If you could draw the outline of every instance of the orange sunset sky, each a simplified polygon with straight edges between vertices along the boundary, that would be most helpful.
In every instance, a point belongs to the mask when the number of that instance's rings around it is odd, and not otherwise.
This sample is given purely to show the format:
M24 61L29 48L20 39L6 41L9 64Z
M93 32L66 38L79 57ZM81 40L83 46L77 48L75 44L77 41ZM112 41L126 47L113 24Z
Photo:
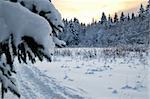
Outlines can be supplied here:
M124 10L125 14L133 12L135 12L137 13L141 3L144 5L146 5L148 1L149 0L52 0L52 1L55 6L59 11L61 14L63 18L67 18L70 19L76 17L82 22L87 23L93 22L92 21L92 19L99 20L101 16L101 13L104 12L105 12L107 16L109 14L113 15L116 12L118 12L119 15L122 10L123 12Z

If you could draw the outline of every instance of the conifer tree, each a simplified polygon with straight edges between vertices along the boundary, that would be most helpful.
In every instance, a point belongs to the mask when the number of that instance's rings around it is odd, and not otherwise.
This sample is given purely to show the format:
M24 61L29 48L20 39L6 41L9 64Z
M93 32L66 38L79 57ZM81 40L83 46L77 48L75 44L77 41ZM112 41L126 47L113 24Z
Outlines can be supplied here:
M149 14L150 14L150 0L148 2L148 4L146 8L146 13Z
M116 12L114 18L114 23L116 23L120 20L118 20L118 16Z
M133 19L135 19L135 14L133 12L132 15L131 19L135 20Z
M129 22L130 18L130 14L128 12L128 16L127 19Z
M145 11L145 10L142 4L141 4L139 13L139 17L141 17L143 19Z
M110 28L113 22L112 17L111 18L110 13L108 19L108 24L109 28Z
M107 22L107 19L105 13L103 11L101 19L101 24L103 24Z
M125 17L123 12L122 12L120 17L120 21L125 21Z
M1 94L2 99L4 98L4 93L7 93L9 89L12 93L13 93L19 97L21 96L17 88L16 80L11 76L16 72L14 64L14 60L16 56L20 64L21 63L26 63L27 65L27 61L32 61L30 62L35 63L37 58L38 59L42 62L44 58L48 60L49 61L51 61L51 57L49 52L49 48L53 48L56 44L56 46L61 46L65 43L57 38L58 32L63 30L63 24L61 20L61 17L59 13L52 4L50 0L1 0L0 3L0 14L0 67L0 80L2 84L1 85ZM3 26L8 27L6 28L2 28ZM4 14L2 10L6 11L5 12ZM40 5L42 2L43 6ZM19 31L19 34L16 32ZM6 22L5 20L6 18L7 20ZM36 8L41 8L39 9ZM46 10L44 9L47 8ZM14 15L11 14L13 13ZM36 25L37 27L34 26Z

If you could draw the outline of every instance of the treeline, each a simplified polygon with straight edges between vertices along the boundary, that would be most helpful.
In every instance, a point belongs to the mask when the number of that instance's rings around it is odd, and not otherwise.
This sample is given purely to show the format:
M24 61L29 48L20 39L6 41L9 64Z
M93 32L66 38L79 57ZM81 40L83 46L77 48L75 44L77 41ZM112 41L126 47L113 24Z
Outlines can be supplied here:
M148 44L149 40L147 40L149 36L148 37L149 32L144 32L150 28L149 26L150 6L150 0L149 1L145 9L142 4L140 5L138 13L130 13L127 15L125 15L123 11L120 16L116 12L113 17L111 16L112 15L106 16L104 12L103 12L101 17L99 21L97 22L93 20L94 21L90 24L88 24L80 23L78 19L76 18L75 18L71 20L63 19L64 25L65 25L64 32L58 37L61 39L65 41L66 41L68 47L107 47L124 46L131 45L129 46L135 45L133 46L141 45L148 46Z

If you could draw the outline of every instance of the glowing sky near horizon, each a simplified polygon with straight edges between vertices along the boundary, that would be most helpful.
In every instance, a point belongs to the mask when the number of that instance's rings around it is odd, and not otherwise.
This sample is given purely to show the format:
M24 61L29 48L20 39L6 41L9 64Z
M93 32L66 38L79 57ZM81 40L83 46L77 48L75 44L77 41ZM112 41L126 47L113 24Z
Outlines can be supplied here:
M119 13L123 11L127 14L128 13L134 12L137 12L138 8L139 8L141 3L145 5L145 3L146 5L148 0L52 0L52 1L61 14L63 18L67 18L70 19L76 17L82 22L86 23L90 23L91 22L93 18L97 20L99 20L102 12L105 12L107 16L109 14L113 15L116 11L117 12Z

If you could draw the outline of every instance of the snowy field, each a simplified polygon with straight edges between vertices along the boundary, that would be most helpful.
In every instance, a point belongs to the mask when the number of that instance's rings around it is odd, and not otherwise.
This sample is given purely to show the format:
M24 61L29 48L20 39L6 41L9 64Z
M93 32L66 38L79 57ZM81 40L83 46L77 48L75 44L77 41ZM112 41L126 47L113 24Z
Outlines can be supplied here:
M95 49L97 48L89 49L77 49L56 49L52 58L53 62L49 63L45 61L41 63L41 62L36 63L34 66L30 65L22 64L21 65L16 62L15 63L17 71L17 78L19 89L21 92L21 99L150 99L150 93L149 89L150 83L149 84L150 75L149 77L150 69L150 61L147 60L150 58L148 51L125 51L113 49ZM10 92L4 96L7 99L19 99L13 95Z
M40 69L46 75L53 78L61 84L62 84L69 87L70 88L75 90L82 95L86 99L150 99L149 84L148 78L150 79L148 75L149 75L150 71L149 70L149 60L148 62L149 56L148 51L142 52L144 51L126 51L109 49L56 49L55 52L53 59L53 62L49 63L45 62L41 63L40 62L34 65ZM75 99L79 99L80 98L74 97L75 98ZM73 98L73 97L71 97L67 99L69 99ZM53 98L56 99L58 98Z

